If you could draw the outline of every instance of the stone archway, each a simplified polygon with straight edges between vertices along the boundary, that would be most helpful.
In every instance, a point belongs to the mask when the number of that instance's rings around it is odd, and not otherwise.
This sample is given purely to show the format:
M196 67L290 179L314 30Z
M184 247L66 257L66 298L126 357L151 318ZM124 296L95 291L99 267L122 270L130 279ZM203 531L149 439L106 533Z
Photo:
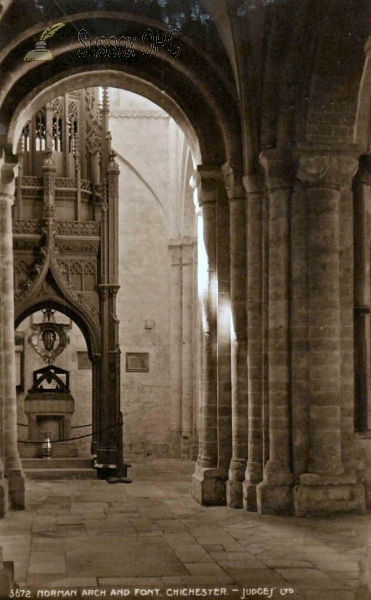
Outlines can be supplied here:
M100 404L99 391L100 371L101 367L100 362L100 346L99 339L96 339L96 335L82 314L68 303L65 298L51 297L44 296L44 298L40 297L35 303L31 303L24 309L22 313L16 311L15 320L15 329L28 317L37 312L47 309L51 309L68 317L80 330L86 343L87 352L92 368L91 397L91 414L92 436L90 443L90 450L92 455L96 456L99 443L99 426L98 419Z
M197 187L200 230L207 259L203 266L204 292L201 299L207 322L202 332L203 356L200 429L201 447L194 481L196 497L203 503L225 503L228 472L233 450L234 460L231 477L236 483L239 506L242 501L242 484L247 455L243 442L243 419L238 417L236 430L232 434L231 365L231 333L229 320L226 316L230 308L234 314L235 327L232 353L236 367L234 403L246 402L246 317L238 318L238 311L245 313L246 240L244 236L229 248L230 239L237 240L244 222L245 194L242 183L243 155L238 97L234 87L232 71L219 41L213 58L203 50L202 36L208 31L215 32L215 26L209 16L207 20L195 18L190 27L198 31L199 47L186 32L180 35L183 51L173 59L162 48L150 60L145 57L140 46L135 46L137 59L130 64L111 63L106 57L86 61L81 67L76 62L77 43L75 30L65 26L69 38L55 38L53 66L44 64L41 71L36 64L23 62L23 47L30 43L30 37L52 23L51 17L41 23L31 18L28 34L21 32L5 50L6 60L15 60L12 79L4 82L0 112L1 121L6 130L6 150L16 152L17 137L29 111L33 111L59 92L97 83L130 89L148 97L171 114L189 139L198 168L194 179ZM161 20L125 13L109 12L83 13L74 8L70 16L62 17L60 21L92 26L92 19L104 26L131 26L135 23L150 27L162 27ZM232 280L233 300L229 301ZM244 382L240 388L236 383L239 379ZM214 367L224 376L218 377ZM223 439L223 444L219 444L216 438ZM222 164L227 164L222 174Z

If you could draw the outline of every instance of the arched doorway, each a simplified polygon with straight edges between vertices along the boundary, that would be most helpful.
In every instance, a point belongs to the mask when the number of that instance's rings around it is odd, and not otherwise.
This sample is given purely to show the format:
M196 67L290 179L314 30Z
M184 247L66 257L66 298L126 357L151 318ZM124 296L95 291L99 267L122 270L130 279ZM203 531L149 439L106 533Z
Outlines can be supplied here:
M63 458L90 457L92 442L92 390L92 364L89 358L88 348L84 335L77 325L66 313L60 312L47 306L18 319L19 323L15 330L17 377L17 414L18 440L22 458L40 458L42 454L42 442L44 435L48 434L53 445L52 458ZM50 326L55 333L51 351L46 351L41 333ZM57 376L53 377L55 371Z
M242 223L245 206L242 178L243 162L241 136L241 121L237 95L232 84L233 72L228 60L223 59L224 50L220 42L211 61L202 49L204 43L217 27L210 16L205 17L202 7L197 11L186 2L183 13L179 13L180 22L172 19L166 27L179 23L180 31L188 20L200 41L200 51L194 44L188 31L180 34L180 39L184 44L183 51L174 56L160 46L150 59L147 46L143 45L141 35L134 45L137 60L130 62L110 61L107 56L89 56L76 58L81 45L76 38L75 20L90 30L94 20L112 28L132 26L132 17L127 13L74 13L63 30L67 35L55 49L53 66L44 64L33 78L34 63L21 63L17 72L17 83L4 86L2 107L8 147L17 152L18 135L29 118L59 94L94 85L128 89L142 94L166 110L182 126L193 152L198 171L194 181L198 191L198 203L197 207L207 260L202 263L204 282L202 300L207 315L200 335L203 357L198 368L201 407L199 411L200 436L201 440L197 470L194 480L195 494L202 503L226 503L225 487L232 455L232 437L241 435L242 419L232 435L231 364L231 339L229 310L237 311L238 300L230 304L229 211L225 180L228 186L230 197L237 200L238 209L233 212L233 230ZM243 355L246 344L245 318L236 320L236 338L242 342L234 345L234 354L242 352L241 357L234 359L243 381L246 377ZM244 456L235 458L231 477L238 480L238 504L242 502L242 473L246 465L247 449L237 442L234 446L237 455L241 450ZM246 256L235 247L236 259L232 266L242 275L233 281L242 281L246 268ZM150 21L141 14L143 26L152 26L160 31L166 21L162 13ZM21 83L22 91L15 101L15 90ZM221 171L221 165L226 165L225 171ZM176 247L174 257L180 252ZM9 105L10 95L14 98Z
M167 113L143 97L117 89L90 88L71 91L48 102L34 113L23 128L19 145L21 170L17 182L17 197L14 208L13 232L15 265L15 291L17 319L33 310L35 305L59 305L81 323L88 339L94 374L93 415L94 431L102 431L103 391L99 389L101 358L105 350L102 338L102 316L99 298L102 277L113 267L107 256L113 243L117 246L115 273L121 290L117 297L115 327L121 322L120 331L113 341L116 349L120 345L124 354L117 353L115 394L122 397L119 407L125 418L125 455L194 457L198 408L196 402L198 392L194 374L197 365L198 343L196 305L197 234L192 190L189 183L196 161L187 142L186 136ZM115 195L117 203L109 221L110 235L104 236L104 197L108 181L102 176L105 148L101 140L106 137L117 152L114 160L109 161L108 178L112 178L111 163L117 165ZM99 454L99 435L92 443L93 454ZM53 216L44 212L52 198ZM106 428L116 427L113 421ZM63 131L65 121L70 127ZM48 196L52 182L53 194Z

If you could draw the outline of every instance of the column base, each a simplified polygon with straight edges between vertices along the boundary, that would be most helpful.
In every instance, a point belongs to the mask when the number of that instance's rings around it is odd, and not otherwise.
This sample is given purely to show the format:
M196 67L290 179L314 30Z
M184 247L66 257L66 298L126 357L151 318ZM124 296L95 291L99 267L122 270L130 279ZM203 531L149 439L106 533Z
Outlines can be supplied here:
M0 598L7 599L5 598L10 598L10 591L18 588L18 586L14 584L14 563L11 561L5 561L0 564Z
M226 486L226 491L227 507L238 509L243 507L243 483L245 478L246 464L246 459L240 459L232 458L228 474L228 480Z
M243 482L231 479L228 479L226 486L226 505L232 508L238 509L243 507Z
M356 599L359 600L371 598L371 557L370 548L371 547L367 546L360 549L359 558L358 565L359 563L359 568L358 585L356 590Z
M21 510L25 509L25 478L22 471L17 469L8 469L5 474L8 481L9 497L9 501L10 505L13 510Z
M277 461L269 460L265 467L263 481L257 485L256 491L257 493L257 508L259 514L286 515L288 516L293 515L294 510L293 493L294 477L292 473L287 470L283 469L281 464Z
M302 474L300 477L300 483L294 487L294 498L295 516L300 517L324 517L340 513L365 514L365 490L363 485L356 482L355 476L352 474L329 477L312 474Z
M0 518L4 517L8 511L8 497L9 493L8 488L8 482L6 479L2 478L1 480L0 478Z
M196 464L195 471L192 480L192 493L194 498L203 506L226 506L226 486L227 474L216 468L204 468Z
M257 497L257 489L258 483L253 483L249 481L245 481L243 484L243 507L245 511L252 512L258 512Z
M293 484L280 484L263 482L258 485L256 490L257 494L257 510L259 514L283 515L290 516L294 514L293 489Z

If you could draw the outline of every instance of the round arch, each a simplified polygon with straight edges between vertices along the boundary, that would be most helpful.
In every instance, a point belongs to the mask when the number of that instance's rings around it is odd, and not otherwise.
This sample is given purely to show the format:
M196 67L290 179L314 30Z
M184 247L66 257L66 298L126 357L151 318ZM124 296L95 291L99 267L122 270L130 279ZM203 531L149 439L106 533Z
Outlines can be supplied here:
M3 125L9 151L16 153L16 145L22 125L26 119L27 102L33 112L45 103L46 99L67 91L93 85L122 88L144 96L165 110L176 122L185 133L196 163L220 165L229 160L239 168L243 165L241 122L239 102L233 78L233 71L222 43L215 31L217 45L211 54L199 34L196 41L187 33L179 32L180 56L171 56L167 51L155 52L152 56L144 55L140 38L134 45L136 56L131 60L119 61L102 56L78 58L77 52L82 47L76 36L76 24L91 31L108 30L116 31L118 27L135 34L140 27L160 27L165 25L141 13L106 11L85 12L77 10L61 16L60 21L72 25L62 30L60 38L55 40L53 51L54 60L49 64L23 61L26 52L32 42L31 34L40 32L50 21L30 23L30 28L14 37L0 54L0 59L9 63L9 76L4 79L0 97L0 121ZM70 87L67 79L75 77L75 81Z
M187 116L171 96L167 95L152 84L136 76L120 71L111 70L87 71L78 69L75 73L63 78L54 78L46 88L44 84L38 86L22 100L15 110L11 120L8 132L8 143L12 145L13 154L17 153L17 144L23 127L28 120L42 107L57 96L79 89L87 87L110 87L124 89L142 96L148 99L168 113L182 130L192 151L195 162L201 162L201 155L198 137L194 128Z

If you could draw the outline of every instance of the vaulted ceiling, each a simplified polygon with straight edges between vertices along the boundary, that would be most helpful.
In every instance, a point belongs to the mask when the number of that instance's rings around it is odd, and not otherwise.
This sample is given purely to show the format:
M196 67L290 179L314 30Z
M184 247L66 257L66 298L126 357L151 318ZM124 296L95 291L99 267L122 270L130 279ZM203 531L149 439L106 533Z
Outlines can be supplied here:
M192 128L199 141L203 163L220 163L229 160L245 171L253 170L259 153L263 148L292 147L306 140L308 114L330 109L334 102L349 102L356 114L358 93L364 65L364 45L371 32L371 3L367 0L94 0L3 0L0 4L0 64L1 68L0 121L7 143L11 144L15 129L13 120L21 114L20 106L32 101L48 87L59 83L74 75L87 86L92 75L101 72L104 81L115 75L123 87L135 88L136 82L145 95L175 114ZM131 50L126 56L81 56L83 46L78 35L84 29L93 42L100 36L126 39ZM24 57L45 29L57 22L67 24L47 43L54 56L54 61L24 61ZM173 31L172 44L154 47L156 32L160 32L160 42Z

